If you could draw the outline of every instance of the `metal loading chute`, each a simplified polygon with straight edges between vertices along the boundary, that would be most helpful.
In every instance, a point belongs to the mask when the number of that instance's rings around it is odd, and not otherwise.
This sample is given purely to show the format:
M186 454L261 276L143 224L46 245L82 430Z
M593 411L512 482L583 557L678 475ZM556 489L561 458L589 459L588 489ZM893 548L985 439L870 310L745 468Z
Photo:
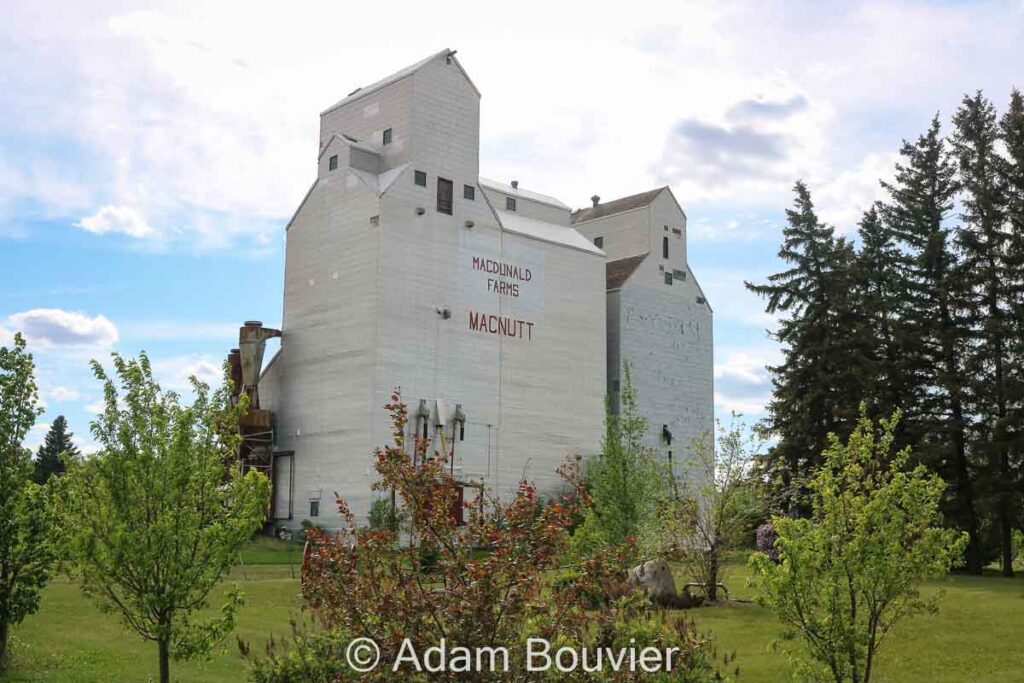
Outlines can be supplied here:
M238 420L241 437L238 454L239 463L243 472L253 468L264 473L272 482L274 452L273 417L272 412L261 408L258 386L267 340L281 336L280 330L264 327L261 321L247 321L239 330L239 346L229 353L228 359L233 385L233 399L237 402L243 394L248 398L248 410Z

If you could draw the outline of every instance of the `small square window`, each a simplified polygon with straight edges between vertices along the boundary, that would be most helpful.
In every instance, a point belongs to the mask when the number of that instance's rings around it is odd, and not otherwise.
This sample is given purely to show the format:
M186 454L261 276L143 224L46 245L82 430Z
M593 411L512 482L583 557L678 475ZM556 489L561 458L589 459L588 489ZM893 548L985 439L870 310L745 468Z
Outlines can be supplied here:
M516 211L516 199L512 197L506 197L506 210L512 211Z
M672 285L673 283L673 278L672 273L668 272L664 272L664 281L666 285Z
M471 200L475 200L475 187L471 185L464 185L464 199Z
M390 128L383 131L383 137L382 144L387 145L391 144L393 137L393 129Z
M332 171L336 170L338 166L338 155L334 155L329 158L329 170Z
M426 187L427 183L427 174L422 171L416 170L414 174L415 183L416 185Z
M315 500L310 501L310 511L309 513L310 517L319 517L319 501Z
M599 248L603 248L603 236L597 236L599 237L595 237L593 241L595 246Z

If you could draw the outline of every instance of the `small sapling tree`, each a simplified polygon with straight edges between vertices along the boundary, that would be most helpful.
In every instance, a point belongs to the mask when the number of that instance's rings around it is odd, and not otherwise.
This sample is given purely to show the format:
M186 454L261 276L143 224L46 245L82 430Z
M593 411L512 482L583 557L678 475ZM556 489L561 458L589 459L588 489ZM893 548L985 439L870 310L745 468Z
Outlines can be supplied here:
M918 588L923 581L944 574L966 546L966 535L935 526L940 519L939 504L945 484L938 476L928 474L923 466L907 470L909 449L890 454L899 413L880 423L880 434L861 408L861 419L845 444L832 434L822 465L809 482L813 510L809 518L773 518L778 562L759 552L750 557L761 601L806 645L818 674L839 683L870 683L878 650L896 623L905 616L935 610L940 594L923 599Z
M628 365L624 365L624 379L620 395L620 410L616 414L606 405L605 430L601 452L585 464L585 485L588 503L582 510L582 522L573 535L573 547L582 554L598 549L615 547L631 537L638 537L650 528L656 517L657 504L667 493L670 473L667 467L657 462L651 448L644 442L649 423L637 413L636 394Z
M717 600L719 583L724 580L723 554L743 544L744 534L761 513L761 505L749 475L752 463L759 449L754 436L734 413L732 425L726 427L719 423L717 449L709 434L693 441L690 456L675 488L679 495L662 502L660 506L660 539L663 553L680 561L691 579L702 586L709 601Z
M31 481L33 469L31 453L21 445L40 412L32 356L26 352L23 336L16 334L11 347L0 347L0 671L5 667L11 626L20 622L38 609L41 589L48 579L54 560L54 552L51 534L51 515L44 489Z
M232 407L228 382L212 394L208 386L192 377L195 398L191 405L182 405L175 393L162 390L153 378L149 360L144 353L135 361L113 354L117 383L94 361L93 372L104 385L105 408L91 428L100 450L91 458L73 464L61 481L63 525L73 571L85 593L95 598L102 608L116 613L142 637L157 644L161 683L169 681L169 659L205 655L233 628L242 597L236 585L217 616L197 622L197 612L207 606L211 592L236 562L241 547L262 524L269 500L269 481L256 470L240 475L234 459L238 443L237 416L247 408L244 400Z

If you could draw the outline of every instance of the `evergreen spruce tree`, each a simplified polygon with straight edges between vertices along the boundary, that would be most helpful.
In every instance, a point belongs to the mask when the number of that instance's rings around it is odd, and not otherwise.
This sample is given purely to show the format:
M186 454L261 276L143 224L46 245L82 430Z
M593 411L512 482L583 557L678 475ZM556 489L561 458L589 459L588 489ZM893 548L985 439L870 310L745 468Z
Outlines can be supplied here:
M910 371L905 362L906 350L910 344L903 321L905 300L904 279L908 264L906 255L900 250L895 236L882 217L882 209L876 204L866 211L858 227L861 246L857 254L854 292L856 299L855 310L860 312L860 326L855 333L865 347L865 365L863 374L864 398L868 418L881 420L909 402L907 394L912 383ZM905 419L893 429L897 448L914 445L914 439Z
M71 457L76 458L80 456L79 450L72 442L73 435L67 428L67 422L64 416L60 415L53 422L46 436L43 444L39 447L34 464L33 479L36 483L43 484L52 476L63 474L66 468L60 456L65 452Z
M1016 88L1011 95L1009 106L1000 122L1000 135L1005 148L1005 156L1001 158L1000 166L1005 196L1005 215L1007 235L1007 265L1008 275L1006 285L1009 302L1008 321L1009 325L1008 352L1010 363L1006 369L1008 385L1009 413L1006 432L1007 447L1011 470L1015 475L1012 482L1007 482L1015 493L1017 524L1024 528L1023 508L1024 504L1024 95Z
M944 509L951 522L968 533L967 570L979 574L984 564L981 537L981 524L975 489L975 471L968 448L969 414L967 379L963 360L971 339L969 315L970 292L963 262L955 250L948 223L957 191L956 170L941 136L938 115L926 133L913 142L904 141L894 183L882 183L891 195L883 214L888 225L902 242L911 258L905 275L906 299L904 323L915 344L907 352L907 361L915 379L908 412L917 420L923 436L916 455L949 483Z
M953 118L954 129L951 139L951 149L957 165L963 210L958 242L963 261L964 285L967 296L967 317L975 335L968 346L964 364L972 411L976 417L971 447L977 458L988 464L979 483L980 492L988 498L994 511L999 538L1002 571L1005 576L1013 576L1013 533L1016 526L1014 479L1009 453L1009 402L1011 378L1008 372L1008 342L1013 333L1010 320L1011 290L1015 276L1008 260L1008 233L1005 228L1005 192L999 157L996 151L999 134L995 107L979 91L973 96L964 96L961 106Z
M783 364L772 368L774 391L765 426L778 440L761 465L790 513L807 512L801 502L804 483L821 461L821 455L827 446L829 433L847 434L856 420L861 391L849 385L859 374L854 370L863 360L853 341L854 318L851 298L854 252L847 240L835 238L833 227L820 222L814 210L809 190L803 182L797 182L794 188L796 195L793 209L787 210L788 225L783 230L784 241L778 255L790 268L768 277L768 284L745 283L749 290L765 297L767 313L785 312L775 336L783 347Z

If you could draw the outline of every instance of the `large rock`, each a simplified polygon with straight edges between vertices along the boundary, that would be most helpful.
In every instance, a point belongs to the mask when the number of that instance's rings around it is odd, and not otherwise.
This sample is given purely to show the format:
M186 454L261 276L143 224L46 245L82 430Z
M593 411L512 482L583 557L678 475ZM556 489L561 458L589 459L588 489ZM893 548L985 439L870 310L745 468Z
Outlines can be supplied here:
M652 603L665 607L685 609L701 605L703 601L703 597L691 595L687 588L681 596L677 593L673 576L667 562L660 560L651 560L635 567L630 570L627 582L630 587L643 589L647 593Z
M654 602L670 602L678 596L673 576L667 562L660 560L651 560L637 566L630 570L628 582L630 586L643 588Z

